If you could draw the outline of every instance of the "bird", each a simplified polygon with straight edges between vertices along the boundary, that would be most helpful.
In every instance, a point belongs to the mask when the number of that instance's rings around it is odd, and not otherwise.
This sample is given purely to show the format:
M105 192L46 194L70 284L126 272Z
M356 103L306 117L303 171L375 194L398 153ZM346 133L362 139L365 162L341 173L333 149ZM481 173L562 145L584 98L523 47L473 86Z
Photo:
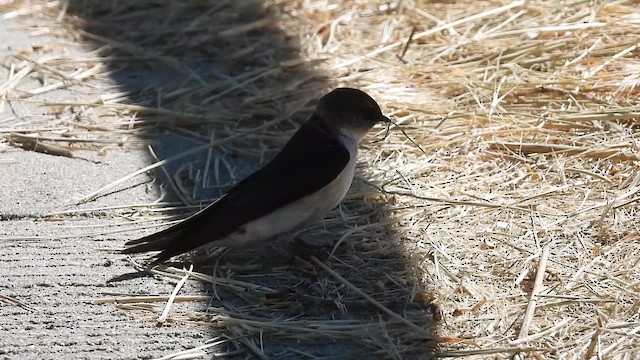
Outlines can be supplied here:
M354 177L359 142L377 122L391 122L382 112L377 102L365 92L353 88L341 87L333 90L320 98L312 115L294 134L277 155L263 167L234 185L221 197L181 222L156 233L126 242L121 253L128 254L159 251L153 258L153 263L161 263L175 256L195 250L211 247L244 247L263 243L300 230L311 223L321 220L328 212L338 206L348 192Z

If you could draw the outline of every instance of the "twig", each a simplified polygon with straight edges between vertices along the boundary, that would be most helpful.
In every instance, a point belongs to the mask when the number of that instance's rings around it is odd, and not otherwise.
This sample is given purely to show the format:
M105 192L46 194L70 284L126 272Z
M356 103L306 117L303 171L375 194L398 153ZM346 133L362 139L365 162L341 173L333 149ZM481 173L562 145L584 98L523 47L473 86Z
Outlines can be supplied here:
M166 320L169 315L170 309L178 293L185 283L191 274L193 269L193 264L191 264L188 271L176 285L169 298L166 304L161 316L157 320L157 325L159 326L163 324Z
M33 312L37 310L33 308L14 298L6 295L0 294L0 300L3 300L11 304L15 305L29 311Z
M523 322L517 339L522 339L526 337L535 312L537 301L537 294L540 293L543 283L545 272L550 250L550 244L545 244L542 250L542 254L538 266L534 285L530 295L528 304L523 318Z

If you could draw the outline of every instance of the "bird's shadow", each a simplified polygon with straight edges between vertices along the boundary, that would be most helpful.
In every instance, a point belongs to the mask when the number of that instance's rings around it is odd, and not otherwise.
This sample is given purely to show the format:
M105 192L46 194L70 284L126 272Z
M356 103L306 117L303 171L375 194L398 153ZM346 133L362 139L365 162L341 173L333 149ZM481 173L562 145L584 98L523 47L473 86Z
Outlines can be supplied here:
M161 187L174 200L196 204L203 204L221 195L228 186L260 167L282 147L287 138L309 115L315 100L333 85L308 62L302 61L297 37L283 30L294 9L285 4L253 0L237 1L122 1L70 0L68 12L82 19L86 38L94 48L113 59L109 64L113 79L131 104L163 110L137 114L141 124L139 136L153 141L155 154L161 160L202 144L250 130L289 112L293 115L270 127L168 164L155 174ZM203 280L201 292L211 295L211 300L202 310L199 322L210 324L211 338L222 335L233 339L228 346L243 357L256 351L248 343L261 342L258 356L284 359L304 356L332 358L387 358L389 346L403 358L430 357L434 351L425 344L430 334L436 336L429 298L419 291L424 288L405 260L397 236L387 224L392 222L383 196L371 201L356 197L348 199L324 221L311 227L305 235L329 239L327 247L295 252L288 258L269 246L251 249L236 249L205 261L196 261L195 271L219 279L227 279L227 284ZM113 286L144 276L156 276L149 267L109 279ZM211 316L222 309L236 317L237 323L221 326ZM422 335L391 318L381 306L425 330ZM180 268L194 260L187 258L163 268ZM357 228L375 228L375 238L370 236ZM304 332L287 327L294 319ZM353 288L362 290L368 297L360 296ZM358 176L367 177L366 172L359 171ZM149 156L150 165L157 160ZM368 186L356 181L356 186Z

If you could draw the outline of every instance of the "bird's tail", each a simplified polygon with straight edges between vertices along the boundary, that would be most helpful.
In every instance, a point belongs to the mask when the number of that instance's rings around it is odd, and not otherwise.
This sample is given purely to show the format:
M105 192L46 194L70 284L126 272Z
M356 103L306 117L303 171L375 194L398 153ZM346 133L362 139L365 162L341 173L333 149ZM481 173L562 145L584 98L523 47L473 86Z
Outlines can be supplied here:
M169 228L162 231L137 239L129 241L125 243L125 249L119 251L123 254L128 254L141 253L155 251L161 251L160 253L154 256L154 263L158 263L167 260L174 255L171 251L179 240L185 229L179 229Z

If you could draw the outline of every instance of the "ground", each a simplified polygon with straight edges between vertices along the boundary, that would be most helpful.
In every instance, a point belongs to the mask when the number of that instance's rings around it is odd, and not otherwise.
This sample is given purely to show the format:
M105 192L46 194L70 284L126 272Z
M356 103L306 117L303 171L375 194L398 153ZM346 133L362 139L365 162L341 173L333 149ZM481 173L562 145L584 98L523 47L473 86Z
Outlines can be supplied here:
M0 330L0 353L7 358L113 357L144 358L223 355L227 357L409 359L437 356L467 358L638 359L640 259L638 109L640 12L636 0L602 1L492 0L460 1L297 1L293 0L95 1L0 0L3 36L0 75L0 249L4 282L0 280ZM280 257L272 247L180 257L158 268L147 268L144 256L125 257L117 252L126 240L148 234L199 209L274 156L312 111L318 98L336 86L357 87L371 95L394 124L375 127L361 144L354 184L340 206L300 235L301 240L329 245L295 257ZM169 300L175 300L162 326L156 326Z
M180 210L186 195L175 189L193 188L193 175L183 165L194 166L197 172L204 163L210 162L210 180L195 179L209 185L194 189L195 198L177 214L180 218L218 196L225 187L262 165L283 144L281 139L252 155L253 145L203 151L166 166L166 171L147 171L84 202L84 198L99 188L155 163L154 155L165 159L202 144L208 133L173 133L173 126L123 135L118 129L122 121L136 126L138 112L129 108L110 109L98 99L118 97L123 91L131 96L126 105L146 106L157 98L144 92L179 90L190 76L166 63L136 61L138 53L152 50L136 50L122 69L118 59L104 63L114 69L100 69L101 75L80 81L73 61L81 61L85 70L96 68L89 59L100 46L88 41L73 39L80 29L60 30L52 19L31 14L16 17L9 7L0 28L5 64L0 76L7 80L4 95L12 101L4 102L0 126L5 139L0 150L0 203L2 267L0 329L5 334L0 341L0 357L9 359L86 358L144 359L179 356L182 351L192 349L191 356L299 358L314 356L361 358L385 357L376 341L388 341L387 336L406 326L394 320L381 322L375 307L317 271L309 261L291 265L287 259L280 261L272 248L249 250L250 255L230 256L236 263L200 265L195 268L201 276L219 275L212 280L192 277L180 291L168 320L159 327L156 321L189 262L180 263L152 275L143 265L144 256L135 260L116 253L127 240L158 229L153 224L168 218L154 214L172 207ZM431 324L429 305L407 303L408 293L386 279L379 279L381 272L405 272L403 263L387 255L376 260L377 286L393 295L381 306L417 316L411 321ZM20 141L19 134L32 135L43 130L56 137L84 137L88 142L58 147L52 143L44 153ZM233 115L235 104L225 113L207 110L205 115L167 119L173 123L181 120L206 122L229 118L217 132L228 133L227 123L241 131L246 114ZM33 57L53 67L59 66L73 74L61 80L37 73L48 66L35 63L31 73L12 83L17 70L9 65ZM76 11L71 3L72 22L86 21L99 35L105 18L90 12ZM295 113L294 121L284 125L284 140L308 113L298 114L304 101L281 114L286 122ZM254 124L274 116L261 105L247 108ZM199 76L216 76L225 70L202 65L195 56L190 66L198 68ZM264 12L258 7L236 21L243 23ZM430 349L408 349L398 351L407 354L429 354ZM165 173L179 173L185 176L173 182ZM38 4L16 7L36 12ZM170 104L175 114L185 110L178 104ZM114 16L135 16L135 9ZM243 12L254 6L248 1L241 6ZM368 283L367 277L356 277L356 281ZM362 341L371 343L366 348L356 345ZM317 236L323 243L327 230ZM286 42L278 33L269 36ZM422 330L431 339L428 326ZM138 28L137 18L129 26ZM185 19L194 13L189 7ZM322 228L336 228L330 222ZM154 147L151 155L146 144ZM224 100L215 107L224 108ZM151 115L152 121L164 121Z

